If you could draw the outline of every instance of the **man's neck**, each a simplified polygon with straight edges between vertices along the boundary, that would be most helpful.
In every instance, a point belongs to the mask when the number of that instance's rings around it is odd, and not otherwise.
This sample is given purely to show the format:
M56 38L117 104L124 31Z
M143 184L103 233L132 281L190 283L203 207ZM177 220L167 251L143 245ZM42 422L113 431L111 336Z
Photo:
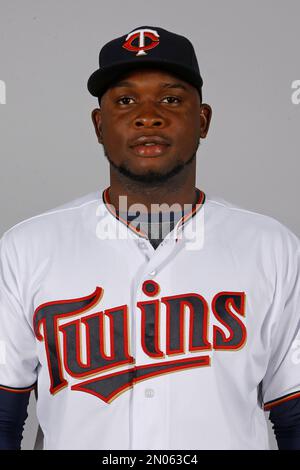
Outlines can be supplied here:
M124 211L120 197L126 197L126 203L128 208L134 205L142 205L142 212L144 207L147 212L155 212L155 206L164 204L167 211L169 207L176 206L176 210L185 210L185 206L194 204L197 194L195 184L195 175L192 174L183 181L173 180L155 185L151 185L140 182L133 181L126 178L111 178L111 184L109 190L109 198L110 202L117 211Z

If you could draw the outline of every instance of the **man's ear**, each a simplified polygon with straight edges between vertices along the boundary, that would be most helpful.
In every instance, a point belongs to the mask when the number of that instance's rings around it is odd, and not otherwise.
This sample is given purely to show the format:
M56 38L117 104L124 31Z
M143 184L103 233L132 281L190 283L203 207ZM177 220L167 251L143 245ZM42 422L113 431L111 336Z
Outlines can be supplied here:
M103 143L102 126L102 122L101 109L99 108L97 108L92 111L91 116L95 131L98 141L101 145Z
M208 132L212 115L212 111L211 106L205 103L200 104L200 136L201 138L205 138Z

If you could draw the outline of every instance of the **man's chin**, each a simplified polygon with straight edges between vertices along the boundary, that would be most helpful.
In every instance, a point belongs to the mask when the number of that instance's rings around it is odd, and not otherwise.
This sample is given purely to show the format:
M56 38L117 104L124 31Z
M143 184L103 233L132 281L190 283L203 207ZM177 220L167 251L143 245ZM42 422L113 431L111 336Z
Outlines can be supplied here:
M163 172L156 172L149 170L144 173L137 173L133 170L132 170L127 166L123 164L118 166L106 155L107 158L110 163L118 172L131 180L136 182L150 185L157 184L161 184L171 179L175 176L182 172L186 165L190 164L196 157L196 152L188 161L183 163L179 163L170 170Z
M134 181L146 184L154 184L166 182L174 176L180 173L183 169L185 165L178 165L171 170L165 173L161 173L150 171L143 173L138 174L132 171L128 168L124 166L117 167L117 169L121 174Z

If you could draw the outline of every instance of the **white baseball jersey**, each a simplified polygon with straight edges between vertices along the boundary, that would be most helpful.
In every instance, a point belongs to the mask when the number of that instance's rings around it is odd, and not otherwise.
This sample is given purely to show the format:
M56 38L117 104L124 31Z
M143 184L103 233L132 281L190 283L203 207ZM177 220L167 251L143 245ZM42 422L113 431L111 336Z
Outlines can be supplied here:
M118 218L108 203L108 189L94 192L57 208L25 220L6 231L1 240L0 300L0 336L3 362L0 366L0 385L7 390L28 390L38 384L37 415L44 434L44 449L269 449L265 409L300 395L300 242L296 235L274 218L249 211L200 191L197 209L180 220L155 251L145 235Z

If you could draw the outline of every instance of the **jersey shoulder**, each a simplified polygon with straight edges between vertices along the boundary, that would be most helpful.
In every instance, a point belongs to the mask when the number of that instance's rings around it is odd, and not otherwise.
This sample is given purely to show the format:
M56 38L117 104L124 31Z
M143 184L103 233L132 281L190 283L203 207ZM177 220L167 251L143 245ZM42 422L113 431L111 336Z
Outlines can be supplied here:
M258 211L248 209L233 202L218 196L212 195L206 195L206 204L208 209L209 217L217 219L221 221L225 231L228 226L228 230L237 231L244 235L247 233L253 235L254 238L261 237L265 240L276 241L283 244L288 240L296 249L300 249L300 240L297 234L276 217L262 213Z
M78 211L82 210L86 207L101 200L102 195L101 191L94 191L78 197L74 199L61 204L53 208L49 209L31 217L24 219L12 226L4 232L1 238L2 242L5 240L9 243L10 240L27 238L38 236L41 238L42 234L48 230L52 230L57 228L63 223L69 223L71 219L75 221L78 217Z

